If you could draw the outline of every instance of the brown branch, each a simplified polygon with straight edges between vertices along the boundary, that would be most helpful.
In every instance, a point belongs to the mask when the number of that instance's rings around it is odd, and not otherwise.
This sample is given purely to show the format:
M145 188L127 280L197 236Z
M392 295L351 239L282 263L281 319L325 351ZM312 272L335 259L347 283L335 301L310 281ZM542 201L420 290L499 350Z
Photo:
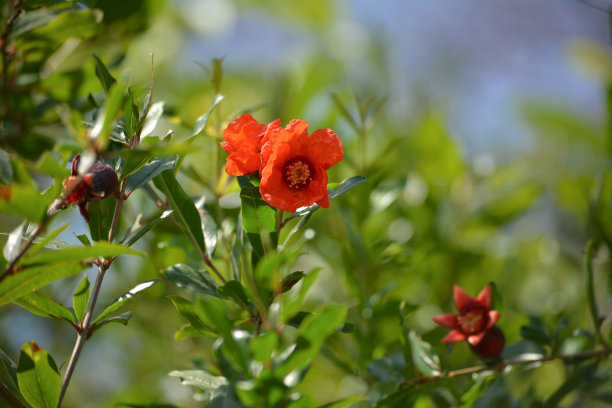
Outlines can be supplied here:
M592 350L571 354L548 356L532 359L513 360L503 361L498 364L491 366L483 365L454 370L438 376L424 377L418 379L402 381L400 384L401 387L415 386L437 381L468 375L490 370L502 371L505 367L541 363L557 360L568 360L584 358L608 358L612 353L612 348L604 348L602 349Z

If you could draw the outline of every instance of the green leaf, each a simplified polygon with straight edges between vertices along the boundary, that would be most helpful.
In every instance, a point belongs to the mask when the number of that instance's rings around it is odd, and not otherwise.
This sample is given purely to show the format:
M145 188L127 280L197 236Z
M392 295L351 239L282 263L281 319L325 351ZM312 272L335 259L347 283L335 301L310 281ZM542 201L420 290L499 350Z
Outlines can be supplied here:
M281 287L281 293L284 293L288 291L306 276L306 274L302 271L295 271L286 276L282 278Z
M276 216L277 210L268 205L261 196L257 187L252 187L246 186L241 189L240 196L242 204L241 214L244 230L248 233L257 234L261 234L265 232L276 233Z
M86 273L83 278L80 282L75 291L73 295L73 305L74 311L78 321L82 323L86 312L89 300L90 294L90 282Z
M109 233L111 226L115 208L117 200L107 198L102 200L90 201L87 206L89 212L90 218L88 223L91 237L93 241L101 241L108 240Z
M334 333L337 329L341 327L346 317L347 311L345 307L337 306L328 306L319 312L306 318L304 322L300 327L299 331L300 335L311 342L322 342L325 338Z
M61 304L60 304L38 292L33 292L19 299L15 300L15 303L36 315L64 320L70 323L75 323L75 316L68 308Z
M60 262L33 267L29 267L5 278L0 284L0 306L27 295L32 291L44 286L49 283L80 272L83 268L82 264L77 260L70 259Z
M115 78L111 75L108 69L102 61L95 55L93 55L95 62L95 73L101 84L106 94L108 94L112 87L116 82Z
M35 408L56 408L59 401L59 397L61 382L59 371L55 362L51 356L44 350L38 347L36 343L25 343L22 348L18 364L17 375L19 388L26 401Z
M170 170L174 168L178 160L178 156L171 156L167 157L156 158L142 167L129 177L126 189L126 193L129 193L143 186L147 183L152 180L162 172L166 170Z
M352 189L358 185L367 181L366 177L360 176L354 176L342 182L337 188L328 190L329 200L347 192ZM315 204L308 207L298 210L289 217L289 219L298 216L303 216L311 213L321 208L316 204Z
M159 217L154 219L147 224L139 228L130 235L125 242L125 246L131 246L141 238L148 232L157 226L159 223L172 214L172 211L164 211Z
M228 384L227 378L219 376L214 376L207 372L202 370L186 370L182 371L172 371L167 375L174 377L180 377L182 385L190 386L194 386L204 391L210 391L219 388L220 386Z
M545 325L541 319L532 316L528 319L530 320L529 325L525 325L520 327L520 334L524 339L532 341L542 346L549 346L552 340Z
M27 260L20 264L25 269L42 264L53 264L59 262L83 260L103 258L110 258L122 255L135 255L145 257L144 253L116 243L111 243L100 241L95 243L90 247L73 247L52 251L44 252L36 256L27 258Z
M125 84L121 83L116 83L113 86L106 100L105 104L99 112L95 123L93 127L90 131L89 136L93 141L97 143L99 149L104 149L107 145L115 125L115 121L123 106L126 90Z
M140 283L127 292L122 295L115 300L108 306L104 310L94 321L94 323L101 321L118 309L126 303L135 295L140 292L149 288L160 281L157 279Z
M428 377L440 375L442 372L438 355L434 353L430 344L421 339L421 337L413 330L409 332L408 339L411 347L412 355L412 359L415 366L420 373Z
M211 113L219 103L223 100L225 96L221 94L217 94L213 99L212 103L207 112L202 115L198 117L194 125L191 137L198 135L206 126L208 120Z
M212 259L217 243L217 238L218 230L217 225L213 217L208 211L204 210L201 216L202 228L203 230L205 243L208 257Z
M17 377L17 366L7 354L0 348L0 360L5 368L13 384L13 385L17 386L18 382Z
M129 311L122 314L115 316L99 320L94 323L89 333L89 337L96 331L106 325L112 323L118 323L127 326L128 322L132 315L132 312Z
M50 152L45 152L38 161L36 165L36 171L46 174L53 177L57 180L61 180L70 176L70 170L62 166L53 156Z
M196 270L184 264L177 264L169 268L162 272L163 276L176 286L215 296L218 296L217 289L219 285L205 270Z
M38 224L45 218L48 203L37 189L32 186L17 184L13 184L8 187L7 196L0 197L0 212L10 214L14 214Z
M292 264L300 254L298 251L284 252L274 253L263 258L258 264L255 273L255 277L260 288L264 288L271 292L282 293L282 281L281 274L283 267Z
M79 241L85 246L89 247L93 245L92 244L87 235L83 234L80 234L76 236Z
M153 179L156 187L162 191L168 200L169 206L174 211L173 216L181 227L183 231L202 254L206 254L206 248L201 223L200 215L193 201L184 191L177 181L172 171L166 170Z
M164 102L161 101L156 103L151 106L144 121L143 126L140 137L143 138L149 136L154 131L157 124L163 113ZM159 137L162 138L162 136Z
M133 149L128 152L125 161L121 167L120 179L123 179L128 176L134 173L143 167L152 157L150 152L146 150L137 149Z
M191 325L199 334L208 336L213 337L217 337L217 333L216 333L214 328L207 325L206 323L202 321L198 315L196 306L191 302L179 296L169 296L169 298L172 302L177 310L182 316L188 320Z
M235 280L230 280L225 284L217 288L218 295L222 298L233 300L239 303L244 306L250 306L250 301L246 293L246 290L242 284Z
M284 306L281 310L282 315L281 317L282 321L286 322L290 320L293 316L297 314L302 306L307 293L314 283L320 271L320 268L316 268L306 275L302 280L297 296L293 296L293 291L279 295L283 302Z

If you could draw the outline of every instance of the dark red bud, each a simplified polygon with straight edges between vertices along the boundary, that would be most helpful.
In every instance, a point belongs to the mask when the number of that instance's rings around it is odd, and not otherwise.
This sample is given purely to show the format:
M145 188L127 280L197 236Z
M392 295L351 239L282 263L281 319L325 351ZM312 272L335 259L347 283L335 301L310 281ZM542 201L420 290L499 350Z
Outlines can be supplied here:
M91 187L93 193L102 194L106 197L116 192L118 185L118 178L116 172L111 167L101 163L95 163L86 176L87 180L86 181ZM88 177L91 173L91 178Z
M505 346L505 338L502 330L497 326L492 326L485 334L477 346L471 346L472 352L478 357L484 360L490 360L499 357L502 353Z

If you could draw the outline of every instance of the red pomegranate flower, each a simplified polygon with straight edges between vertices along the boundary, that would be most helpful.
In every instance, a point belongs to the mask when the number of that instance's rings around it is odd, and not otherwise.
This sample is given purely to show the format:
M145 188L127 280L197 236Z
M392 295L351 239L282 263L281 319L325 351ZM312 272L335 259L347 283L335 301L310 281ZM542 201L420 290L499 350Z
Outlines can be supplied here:
M229 155L225 167L227 174L234 176L248 175L257 172L260 168L261 160L260 158L261 142L268 125L257 122L250 114L246 113L241 116L229 124L223 133L224 141L221 145ZM280 125L280 121L277 120L270 125L275 124Z
M491 301L491 288L487 284L476 298L472 298L458 286L454 285L454 298L455 304L459 312L458 314L444 314L433 317L433 320L437 323L454 330L441 340L445 343L452 343L467 340L473 346L479 345L488 330L492 328L496 323L500 316L499 311L490 311Z
M327 184L328 180L326 170L340 161L344 156L341 139L330 129L319 129L308 135L308 122L298 119L290 121L285 128L280 127L280 122L273 122L268 127L262 142L261 157L261 176L260 191L263 198L269 205L284 211L293 212L300 207L311 205L315 203L325 208L329 207Z

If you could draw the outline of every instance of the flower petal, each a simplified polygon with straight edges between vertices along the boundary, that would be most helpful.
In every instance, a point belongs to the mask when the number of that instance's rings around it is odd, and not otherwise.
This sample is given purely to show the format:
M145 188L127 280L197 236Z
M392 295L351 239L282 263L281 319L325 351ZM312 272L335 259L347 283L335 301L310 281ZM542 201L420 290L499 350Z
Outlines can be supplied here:
M465 307L472 299L462 288L455 284L453 288L454 292L454 298L455 304L457 309L461 312Z
M431 319L435 322L446 327L451 328L453 329L458 328L458 315L456 314L443 314L434 317Z
M339 162L343 158L344 154L341 141L335 132L327 128L325 129L318 129L309 136L307 156L317 166L326 170Z
M441 342L446 343L453 343L465 340L467 337L465 334L458 330L453 330L446 336L441 340Z
M479 300L486 310L490 310L492 296L491 293L491 289L489 285L488 285L483 288L483 289L479 294L477 298L478 302Z
M471 334L468 338L467 336L467 341L473 346L475 346L479 344L484 336L486 332L487 331L482 331L482 332L472 335Z
M494 326L496 324L500 317L500 312L498 311L489 311L488 313L488 317L487 330Z

